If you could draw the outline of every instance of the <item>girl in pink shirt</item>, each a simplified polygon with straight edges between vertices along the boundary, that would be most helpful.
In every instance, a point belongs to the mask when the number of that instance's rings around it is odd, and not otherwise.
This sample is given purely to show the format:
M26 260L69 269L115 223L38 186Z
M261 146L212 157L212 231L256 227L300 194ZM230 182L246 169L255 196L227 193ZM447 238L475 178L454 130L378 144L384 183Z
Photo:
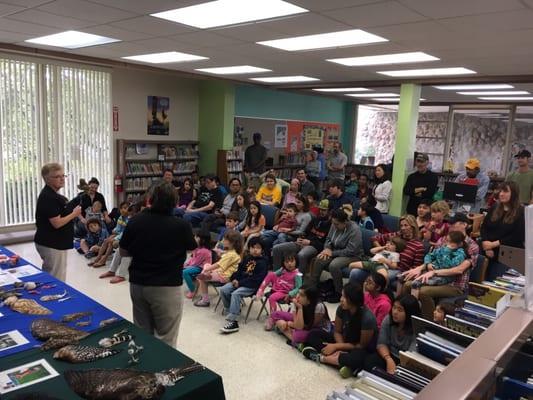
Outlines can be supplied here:
M196 288L195 285L195 277L202 272L203 266L205 263L212 264L212 253L210 247L210 236L206 233L201 232L194 236L197 243L197 248L193 250L190 258L184 263L183 272L183 278L189 290L185 294L186 298L192 299Z
M364 304L375 316L378 328L380 330L383 319L389 314L392 304L391 298L386 294L387 282L385 277L377 272L374 272L366 278L364 285Z

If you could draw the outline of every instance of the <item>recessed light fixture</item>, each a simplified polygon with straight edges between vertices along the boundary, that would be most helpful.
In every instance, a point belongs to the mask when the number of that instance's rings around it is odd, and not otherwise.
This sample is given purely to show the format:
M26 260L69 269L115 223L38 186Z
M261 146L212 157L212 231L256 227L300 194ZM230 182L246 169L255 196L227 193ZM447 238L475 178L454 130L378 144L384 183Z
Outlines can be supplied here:
M257 42L259 44L288 51L295 51L319 49L359 45L364 44L384 42L389 41L384 38L359 29L349 30L301 36L289 38Z
M322 88L312 89L313 91L324 92L329 92L333 93L338 92L342 93L343 92L362 92L371 91L371 89L364 88L360 87L354 87L352 88Z
M533 101L533 97L477 97L482 100L501 101Z
M251 78L251 80L263 82L268 83L279 83L298 82L319 81L319 79L311 77L305 76L279 76L277 77L271 77L255 78Z
M209 58L190 54L173 51L169 52L156 53L140 55L121 57L125 59L144 62L157 64L164 63L173 63L195 61L208 59Z
M362 97L360 98L369 97L375 97L373 98L382 97L397 97L401 96L399 94L391 93L363 93L361 94L358 93L354 94L346 94L346 96L355 97Z
M203 29L268 19L308 12L309 10L281 0L217 0L200 4L166 11L152 14L151 16Z
M527 95L531 93L527 91L480 91L464 92L460 91L462 92L457 92L458 94L465 95L486 96L490 96L509 95Z
M25 42L65 48L74 49L111 43L121 41L117 39L71 30L59 33L25 40Z
M438 76L457 75L476 74L476 72L472 70L462 67L453 67L449 68L439 68L417 69L404 70L382 71L378 71L377 73L388 76L393 77L415 77Z
M435 88L441 90L488 90L509 89L513 89L514 86L507 84L464 84L460 85L446 85L432 86Z
M398 64L405 63L424 62L440 60L438 58L422 52L408 52L406 53L402 53L378 55L372 56L354 57L330 59L325 60L327 61L348 66L366 66L375 65Z
M271 72L270 69L261 68L247 65L242 65L240 66L218 67L210 68L206 68L196 69L196 71L214 74L224 75L239 74L261 73L264 72Z

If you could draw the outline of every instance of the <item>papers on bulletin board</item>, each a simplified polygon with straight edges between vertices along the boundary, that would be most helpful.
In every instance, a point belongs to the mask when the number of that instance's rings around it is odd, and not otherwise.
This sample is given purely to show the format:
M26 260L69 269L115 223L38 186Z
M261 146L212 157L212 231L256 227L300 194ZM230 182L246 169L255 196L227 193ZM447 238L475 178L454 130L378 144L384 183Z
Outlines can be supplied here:
M0 372L0 394L6 393L44 381L55 377L59 375L59 373L51 367L49 363L44 359L39 360L22 365Z
M6 270L0 270L0 286L12 285L13 284L21 281L18 278Z
M288 130L287 125L275 125L275 136L274 147L277 148L285 148L287 145Z
M21 278L30 276L38 274L42 272L42 271L30 265L24 265L14 268L6 270L13 275L17 278Z
M29 341L17 330L13 330L8 332L0 333L0 352L15 347L29 343Z

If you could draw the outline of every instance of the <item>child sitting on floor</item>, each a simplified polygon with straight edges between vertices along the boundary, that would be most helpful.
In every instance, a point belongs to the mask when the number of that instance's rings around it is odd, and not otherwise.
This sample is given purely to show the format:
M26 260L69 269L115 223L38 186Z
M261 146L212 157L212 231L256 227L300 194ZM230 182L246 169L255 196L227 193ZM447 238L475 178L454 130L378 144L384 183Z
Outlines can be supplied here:
M310 331L313 330L322 330L327 332L331 332L332 326L327 309L323 303L319 301L320 297L320 292L318 288L311 286L305 286L299 289L297 296L292 300L294 308L292 312L284 311L274 311L269 318L271 324L276 326L283 335L287 337L287 343L295 347L305 342Z
M116 226L113 230L111 235L104 241L100 249L96 258L93 262L88 263L88 265L97 268L101 267L105 265L109 256L114 248L118 248L118 244L121 238L128 221L128 211L130 206L128 202L121 202L119 210L121 215L118 220Z
M217 262L212 264L204 264L202 273L196 276L199 286L198 292L201 294L201 299L198 300L193 304L198 307L210 307L207 282L228 283L231 276L237 269L240 261L243 248L243 242L241 234L236 231L228 231L224 237L224 244L225 252Z
M200 232L194 236L197 244L197 248L193 250L190 258L184 263L183 270L183 279L189 289L184 295L189 299L193 299L196 286L194 281L197 275L201 273L205 264L212 264L212 254L210 248L210 233Z
M106 228L102 226L102 221L97 218L92 218L87 220L87 230L88 232L85 238L81 240L79 252L89 259L97 255L105 239L109 236Z
M298 211L296 205L293 203L287 205L285 209L282 211L282 215L278 223L274 226L272 230L267 230L262 233L262 237L266 240L271 242L272 246L277 244L282 243L287 241L287 234L295 229L298 223L296 219L296 215Z
M437 271L454 267L462 263L466 258L466 253L464 249L465 243L465 235L461 232L453 231L448 233L446 246L439 247L424 256L424 262L426 271L435 271L434 276L428 279L423 284L421 280L415 279L412 283L412 289L411 294L418 298L419 290L422 285L435 286L445 285L453 282L457 277L453 275L449 276L437 276Z
M102 211L102 204L100 201L96 200L92 205L92 206L86 208L85 213L85 217L88 222L91 219L97 219L101 222L101 226L105 229L107 229L105 225L104 219L104 215Z
M444 325L445 321L445 318L449 315L454 316L455 312L455 305L451 303L444 302L440 302L436 307L433 313L433 322L434 322L440 325Z
M383 319L390 313L392 305L392 301L390 296L386 294L387 286L387 282L384 276L376 272L374 272L366 278L364 285L364 304L375 316L378 328L380 330Z
M242 298L253 295L266 275L268 266L266 258L262 256L263 250L263 245L260 237L254 237L248 241L248 254L240 263L237 270L230 278L230 282L220 288L220 294L226 316L227 323L219 330L223 333L233 333L239 331L238 319L240 314Z
M213 250L219 258L223 254L224 250L223 240L226 232L234 230L238 230L237 229L239 222L239 214L235 211L230 211L226 217L225 223L225 227L221 228L220 232L217 238L217 241ZM212 263L213 261L209 262Z
M289 255L284 258L283 267L275 271L270 271L260 286L255 297L262 298L267 287L272 286L268 299L271 313L272 312L277 310L277 302L281 300L288 302L290 298L294 297L297 293L302 284L302 275L297 268L297 263L295 255ZM272 324L270 326L268 330L272 329Z
M374 247L369 251L374 255L370 261L357 261L349 264L349 269L363 269L370 272L377 272L387 279L388 279L388 269L398 269L398 263L400 260L400 253L406 248L406 241L399 237L392 237L386 244L385 246L380 246Z

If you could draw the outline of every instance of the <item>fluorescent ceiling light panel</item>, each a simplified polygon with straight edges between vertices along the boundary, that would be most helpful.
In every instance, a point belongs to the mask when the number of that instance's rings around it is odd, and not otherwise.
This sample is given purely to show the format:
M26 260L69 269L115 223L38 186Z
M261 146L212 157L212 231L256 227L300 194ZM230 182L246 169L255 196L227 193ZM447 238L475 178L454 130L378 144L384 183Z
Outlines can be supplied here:
M464 84L460 85L446 85L432 86L435 88L441 90L490 90L509 89L513 89L514 86L507 84Z
M371 100L375 101L388 102L398 102L401 100L398 98L372 98ZM420 101L426 101L426 99L422 98L420 98Z
M243 65L241 66L217 67L212 68L208 68L196 69L196 71L214 74L224 75L239 74L261 73L264 72L271 72L270 69L261 68L247 65Z
M251 80L263 82L268 83L279 83L298 82L319 81L319 79L311 77L303 76L280 76L278 77L271 77L255 78L251 78Z
M190 54L173 51L167 52L147 54L141 55L121 57L124 59L156 64L165 63L173 63L195 61L208 59L209 58Z
M321 88L313 89L313 91L324 92L328 92L333 93L338 92L342 93L343 92L362 92L371 91L371 89L364 88L360 87L355 87L353 88Z
M436 61L440 59L438 58L422 52L409 52L403 53L377 55L373 56L353 57L330 59L325 60L327 61L348 66L361 66L382 65L393 64L410 63L421 62Z
M116 42L121 40L87 33L70 30L59 33L25 40L25 42L45 45L70 49L75 49L84 47L93 46Z
M391 93L364 93L362 94L346 94L346 96L355 97L362 97L360 98L369 97L377 98L382 97L397 97L401 96L399 94Z
M484 100L503 101L533 101L533 97L507 97L503 96L505 97L478 97L479 99Z
M152 14L151 16L203 29L237 24L268 19L285 16L308 12L306 9L281 0L217 0L195 5Z
M467 91L469 92L457 92L458 94L465 95L486 96L490 96L509 95L527 95L531 93L527 91L471 91L473 92Z
M351 46L364 44L384 42L389 41L384 38L359 29L341 31L326 33L301 36L283 39L256 42L259 44L284 50L291 51L309 50Z
M476 72L472 70L462 67L452 67L450 68L440 68L418 69L403 70L383 71L378 71L377 73L388 76L393 77L418 77L437 76L460 75L472 74L476 74Z

